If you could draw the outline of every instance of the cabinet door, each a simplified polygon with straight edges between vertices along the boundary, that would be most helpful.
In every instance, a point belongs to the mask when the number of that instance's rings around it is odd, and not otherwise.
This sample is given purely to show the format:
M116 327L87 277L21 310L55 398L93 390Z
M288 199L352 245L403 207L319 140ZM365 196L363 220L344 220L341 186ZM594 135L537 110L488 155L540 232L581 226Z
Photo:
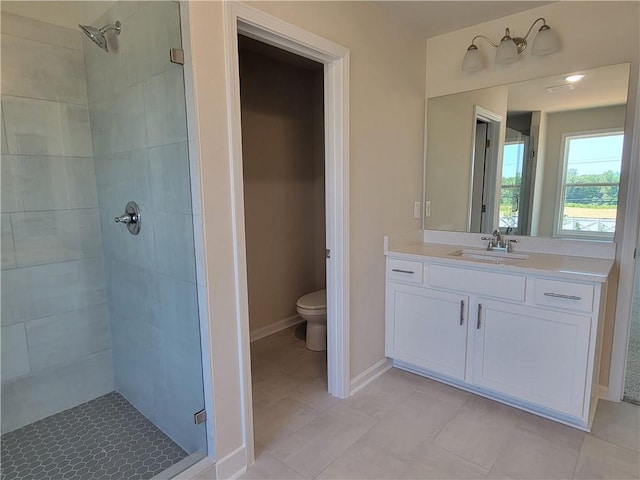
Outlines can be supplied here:
M474 345L472 383L555 410L579 417L583 417L590 328L590 318L562 312L485 300L477 301L472 337Z
M468 297L398 284L388 283L387 290L387 329L386 344L387 356L413 364L438 373L459 379L464 379L466 358L467 314Z

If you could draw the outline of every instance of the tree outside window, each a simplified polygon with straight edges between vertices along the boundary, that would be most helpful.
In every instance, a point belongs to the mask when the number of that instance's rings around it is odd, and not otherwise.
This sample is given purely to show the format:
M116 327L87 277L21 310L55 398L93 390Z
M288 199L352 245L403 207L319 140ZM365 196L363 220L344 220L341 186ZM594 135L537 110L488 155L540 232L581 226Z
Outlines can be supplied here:
M604 239L612 239L615 229L619 188L623 139L622 130L573 133L563 135L564 151L563 171L556 234L562 236L589 237Z

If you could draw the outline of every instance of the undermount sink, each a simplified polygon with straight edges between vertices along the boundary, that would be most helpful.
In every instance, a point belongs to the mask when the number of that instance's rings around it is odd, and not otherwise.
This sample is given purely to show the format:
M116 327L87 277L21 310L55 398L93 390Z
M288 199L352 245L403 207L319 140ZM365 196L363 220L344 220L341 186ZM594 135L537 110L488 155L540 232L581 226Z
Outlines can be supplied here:
M458 250L449 254L451 256L456 256L471 260L501 264L516 264L529 258L528 254L515 253L511 252L495 251L483 249L477 249L470 248Z

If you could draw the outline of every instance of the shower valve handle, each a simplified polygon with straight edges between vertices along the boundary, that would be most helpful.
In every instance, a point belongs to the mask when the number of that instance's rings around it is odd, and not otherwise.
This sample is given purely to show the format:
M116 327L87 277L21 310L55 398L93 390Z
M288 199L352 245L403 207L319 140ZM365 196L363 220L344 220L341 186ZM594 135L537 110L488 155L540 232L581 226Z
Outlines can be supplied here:
M116 223L125 223L123 224L137 223L137 216L138 215L126 213L116 217L114 219Z
M125 209L125 213L114 218L115 222L118 223L125 224L130 233L134 235L138 234L140 230L140 222L141 218L139 206L135 202L131 201L127 203Z

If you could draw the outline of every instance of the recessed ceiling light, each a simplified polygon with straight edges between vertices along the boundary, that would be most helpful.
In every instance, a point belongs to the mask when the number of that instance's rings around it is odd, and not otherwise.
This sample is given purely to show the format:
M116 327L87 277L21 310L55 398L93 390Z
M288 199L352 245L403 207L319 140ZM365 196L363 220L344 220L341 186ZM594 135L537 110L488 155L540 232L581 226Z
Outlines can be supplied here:
M569 82L576 82L582 79L585 75L583 74L574 74L576 75L572 75L565 77L565 80Z

